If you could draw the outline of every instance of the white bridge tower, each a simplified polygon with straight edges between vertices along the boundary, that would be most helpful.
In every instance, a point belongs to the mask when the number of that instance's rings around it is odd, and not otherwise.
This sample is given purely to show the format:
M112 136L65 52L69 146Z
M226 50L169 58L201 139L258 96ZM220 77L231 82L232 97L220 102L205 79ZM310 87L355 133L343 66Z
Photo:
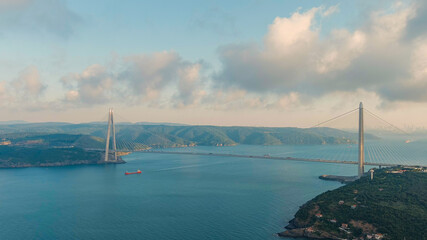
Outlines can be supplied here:
M360 178L364 173L364 127L363 108L363 104L364 103L360 102L359 109L359 131L358 158L358 177Z
M115 126L113 118L113 110L111 107L109 110L108 122L108 126L106 142L105 154L105 158L104 161L107 162L109 161L109 149L110 139L111 129L112 127L113 142L114 160L116 163L117 161L116 140L115 135Z

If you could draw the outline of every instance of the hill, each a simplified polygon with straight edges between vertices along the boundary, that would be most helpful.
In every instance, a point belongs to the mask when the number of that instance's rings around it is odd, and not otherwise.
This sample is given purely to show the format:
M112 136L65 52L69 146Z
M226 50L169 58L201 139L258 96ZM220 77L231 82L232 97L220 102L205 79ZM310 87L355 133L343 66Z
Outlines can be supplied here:
M427 239L425 228L427 221L427 173L419 169L409 169L405 171L396 168L375 170L374 179L370 180L367 176L335 190L326 192L314 198L302 206L288 226L288 230L278 234L284 237L305 237L315 239L369 239L369 236L375 236L386 239Z
M119 148L132 150L132 148L143 149L150 147L154 148L177 147L193 146L197 145L208 146L225 146L241 144L258 145L274 145L329 144L343 144L356 143L357 134L330 128L312 128L308 129L296 128L277 128L255 127L230 127L208 126L181 126L159 125L124 124L116 124L116 133L117 143ZM15 134L22 134L29 137L36 134L40 136L45 135L43 138L51 138L46 136L53 134L60 138L60 134L67 134L78 135L85 138L89 141L88 146L94 145L96 146L104 141L106 134L106 128L105 124L97 123L79 124L59 123L32 123L26 124L0 125L0 138L7 139ZM371 135L365 137L369 139ZM70 136L62 136L67 138Z
M25 133L12 133L10 134L4 134L0 136L4 139L10 141L10 145L16 146L37 147L51 147L55 148L62 147L78 147L83 148L102 149L105 145L105 140L102 138L88 135L78 134L65 134L61 133L55 134Z
M53 166L77 165L100 164L106 164L103 161L104 153L100 151L90 151L79 148L37 148L14 146L2 146L0 148L0 168L34 167ZM125 163L120 157L116 163Z

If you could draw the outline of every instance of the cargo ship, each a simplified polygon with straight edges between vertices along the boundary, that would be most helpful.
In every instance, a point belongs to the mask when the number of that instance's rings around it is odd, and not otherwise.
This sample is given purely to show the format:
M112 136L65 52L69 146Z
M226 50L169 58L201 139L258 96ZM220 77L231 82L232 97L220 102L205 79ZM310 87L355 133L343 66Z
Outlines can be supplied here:
M137 174L141 174L142 173L141 170L137 170L136 172L125 172L125 175Z

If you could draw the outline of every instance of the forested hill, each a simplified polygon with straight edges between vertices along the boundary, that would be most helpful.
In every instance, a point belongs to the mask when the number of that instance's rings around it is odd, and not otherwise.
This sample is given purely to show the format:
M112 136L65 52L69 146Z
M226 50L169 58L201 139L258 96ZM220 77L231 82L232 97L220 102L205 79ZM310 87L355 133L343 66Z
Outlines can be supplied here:
M138 144L151 147L176 147L200 145L209 146L222 146L242 144L255 145L260 145L331 144L341 144L356 143L357 134L330 128L313 128L309 129L297 128L278 128L256 127L231 127L209 126L181 126L159 125L123 124L116 124L116 133L118 144L138 143ZM90 135L97 141L102 142L106 135L106 123L73 124L63 123L34 123L28 124L0 125L0 138L4 139L20 137L30 137L36 140L35 135L65 134L84 135ZM368 135L367 138L372 137Z
M418 240L427 239L425 231L427 224L427 168L395 168L391 169L375 169L373 181L367 176L335 190L326 192L314 198L302 206L288 226L288 230L278 235L285 237L304 237L312 239L374 239L375 235L380 238L381 236L385 239L397 239Z
M47 167L56 166L79 165L109 164L125 163L119 156L117 162L103 162L105 154L101 151L91 151L80 148L42 148L15 146L4 146L0 145L0 168L10 168L33 167ZM112 153L109 159L113 159Z

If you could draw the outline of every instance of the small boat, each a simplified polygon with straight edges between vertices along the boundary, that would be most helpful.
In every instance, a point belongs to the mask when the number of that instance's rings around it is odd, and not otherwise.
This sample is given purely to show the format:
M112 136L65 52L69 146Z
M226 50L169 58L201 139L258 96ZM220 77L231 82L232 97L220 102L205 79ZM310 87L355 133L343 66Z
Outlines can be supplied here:
M125 172L125 175L137 174L141 174L142 173L141 170L137 170L136 172Z

